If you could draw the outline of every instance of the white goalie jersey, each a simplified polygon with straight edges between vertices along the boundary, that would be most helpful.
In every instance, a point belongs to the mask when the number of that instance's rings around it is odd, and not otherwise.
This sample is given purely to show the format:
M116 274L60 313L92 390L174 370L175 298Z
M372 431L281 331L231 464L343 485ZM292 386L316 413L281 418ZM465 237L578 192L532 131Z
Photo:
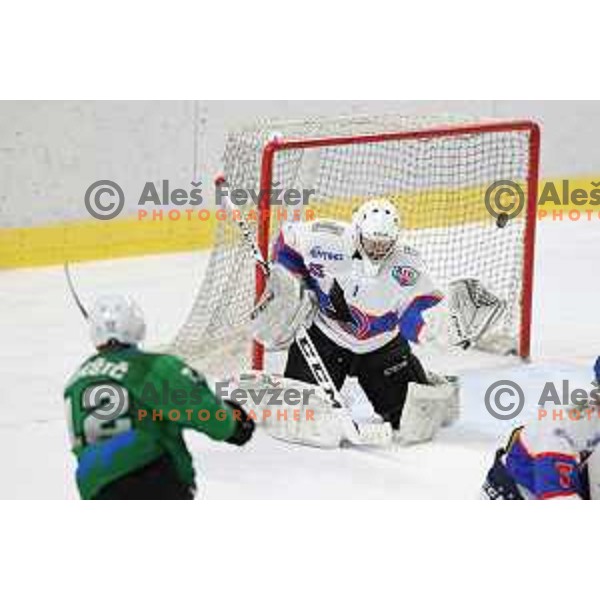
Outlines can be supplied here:
M417 251L407 246L398 245L392 254L376 265L360 255L355 246L352 227L346 223L327 220L291 223L283 226L274 246L273 258L276 263L303 280L306 286L316 295L318 306L315 323L333 342L357 353L370 352L382 347L400 334L409 341L417 342L424 324L423 313L440 302L443 296L431 280Z

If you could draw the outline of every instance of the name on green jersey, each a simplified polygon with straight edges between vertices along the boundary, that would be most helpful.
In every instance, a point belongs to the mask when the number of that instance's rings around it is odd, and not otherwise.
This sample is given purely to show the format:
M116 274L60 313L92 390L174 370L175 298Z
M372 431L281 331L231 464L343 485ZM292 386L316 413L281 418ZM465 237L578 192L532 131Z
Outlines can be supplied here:
M128 372L129 364L127 361L121 361L117 363L109 361L102 357L98 357L82 366L74 375L69 383L70 384L77 379L89 376L100 376L104 375L118 380L122 380Z

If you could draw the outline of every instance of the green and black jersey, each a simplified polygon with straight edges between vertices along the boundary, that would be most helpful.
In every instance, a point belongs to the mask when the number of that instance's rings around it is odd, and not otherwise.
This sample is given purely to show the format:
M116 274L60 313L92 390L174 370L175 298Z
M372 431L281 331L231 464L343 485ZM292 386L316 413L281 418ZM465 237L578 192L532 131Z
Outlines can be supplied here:
M191 457L182 436L183 428L191 428L204 433L215 440L226 440L234 434L237 426L232 408L219 400L212 392L204 379L176 356L143 352L133 347L120 347L102 351L85 361L68 383L65 390L65 398L73 451L78 459L77 484L82 498L93 498L104 486L144 466L166 454L170 456L182 481L193 485L195 476Z

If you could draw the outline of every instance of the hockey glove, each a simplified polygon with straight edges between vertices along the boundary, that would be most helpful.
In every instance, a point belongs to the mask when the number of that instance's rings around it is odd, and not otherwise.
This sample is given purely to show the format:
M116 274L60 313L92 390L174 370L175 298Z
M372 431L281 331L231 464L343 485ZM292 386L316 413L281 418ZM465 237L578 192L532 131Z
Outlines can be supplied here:
M232 436L225 440L228 443L241 446L248 442L252 437L255 427L255 421L249 418L245 410L236 401L226 400L223 402L233 409L237 426L235 431Z

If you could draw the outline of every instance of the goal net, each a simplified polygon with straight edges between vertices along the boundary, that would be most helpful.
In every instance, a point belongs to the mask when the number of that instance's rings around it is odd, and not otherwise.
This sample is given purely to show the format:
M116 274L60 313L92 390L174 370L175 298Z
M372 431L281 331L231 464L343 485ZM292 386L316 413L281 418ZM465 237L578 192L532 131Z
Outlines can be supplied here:
M376 197L392 200L401 214L402 242L419 250L435 282L443 291L456 279L473 278L506 303L506 309L488 336L489 347L496 352L528 356L530 345L532 277L539 148L539 130L533 122L475 122L452 118L384 117L317 119L299 122L266 122L228 135L222 168L229 187L252 191L261 201L240 206L256 233L263 255L268 256L282 221L300 218L330 218L348 221L359 204ZM253 342L249 331L249 314L264 283L233 219L220 220L217 224L213 248L201 288L189 316L175 338L172 350L209 373L234 372L263 366L263 349ZM279 190L312 190L308 205L292 206L269 204Z

